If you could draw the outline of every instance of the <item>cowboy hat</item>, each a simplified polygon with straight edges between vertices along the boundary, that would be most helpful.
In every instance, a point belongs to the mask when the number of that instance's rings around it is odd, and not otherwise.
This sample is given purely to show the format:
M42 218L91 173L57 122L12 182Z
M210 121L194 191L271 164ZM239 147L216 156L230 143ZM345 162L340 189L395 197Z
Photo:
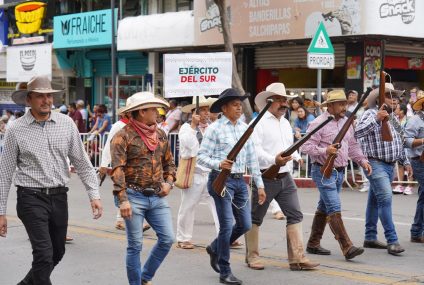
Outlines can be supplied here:
M122 115L122 114L127 112L127 111L135 106L134 103L145 99L145 92L138 92L127 98L125 106L118 109L118 112L117 110L118 115Z
M423 110L422 106L424 102L424 92L421 90L417 92L417 100L412 106L413 110L418 111L419 111Z
M373 108L376 106L378 97L379 95L379 88L374 88L370 93L367 100L368 100L368 106L369 108ZM404 90L395 90L395 89L392 83L385 83L385 93L389 93L394 96L397 97L404 93Z
M297 94L295 95L288 95L287 96L285 87L283 83L276 82L271 84L267 86L265 91L263 91L256 95L255 99L255 103L260 110L261 110L265 107L267 103L266 99L270 97L275 95L289 98L293 98L298 96Z
M139 92L134 94L129 98L133 97L133 99L128 106L124 107L126 108L125 112L130 112L143 109L152 108L164 107L169 108L169 104L163 99L155 96L153 93L149 92Z
M232 88L228 88L221 93L216 101L212 104L210 108L210 112L215 113L220 113L221 111L222 106L229 102L233 100L238 99L242 101L248 98L250 96L248 95L240 95L239 92Z
M327 100L322 103L321 105L322 107L326 106L330 103L336 102L347 101L347 99L344 91L342 90L333 90L327 93Z
M198 96L199 100L199 108L202 107L210 107L213 103L217 101L217 100L218 99L209 97L211 98L206 99L205 96ZM185 113L191 113L196 107L196 97L193 97L192 104L187 105L181 108L181 111Z
M64 94L64 90L54 90L51 86L51 82L47 76L43 75L44 76L36 76L32 77L28 83L18 83L16 87L16 91L13 92L11 97L14 102L18 105L26 106L26 100L27 96L30 92L34 92L47 94L48 93L54 95L59 96Z

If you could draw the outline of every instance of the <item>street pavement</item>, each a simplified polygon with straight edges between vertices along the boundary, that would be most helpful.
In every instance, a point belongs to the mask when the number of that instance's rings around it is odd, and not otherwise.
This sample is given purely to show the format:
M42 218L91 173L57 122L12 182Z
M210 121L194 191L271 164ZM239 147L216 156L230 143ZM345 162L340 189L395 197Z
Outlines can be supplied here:
M273 219L271 213L267 215L261 228L260 239L260 247L266 268L262 271L253 271L244 264L244 247L231 250L231 264L233 273L247 284L415 284L424 284L424 245L409 243L410 225L413 218L417 197L416 188L414 194L409 196L401 195L394 196L393 213L396 227L401 245L405 247L405 253L399 257L388 255L385 250L366 249L364 254L351 261L346 262L337 243L328 226L321 244L333 252L330 256L307 256L321 264L317 270L293 272L288 269L285 230L285 222ZM113 204L111 180L107 178L101 189L104 213L100 220L93 220L89 203L84 187L74 173L70 183L69 201L70 215L68 234L75 239L66 246L66 254L52 274L52 283L61 285L90 284L97 285L109 284L114 285L127 284L125 265L125 256L126 244L125 233L114 229L116 210ZM212 217L207 206L202 204L197 207L193 241L197 246L192 250L181 250L174 246L153 280L153 284L219 284L218 275L209 267L209 258L204 249L215 235ZM17 284L29 270L32 259L31 248L24 227L16 215L16 192L13 188L9 195L8 210L8 238L0 238L0 285ZM367 194L345 189L342 193L342 204L344 220L348 233L356 246L362 245L364 232L364 219ZM299 196L304 214L303 233L305 244L308 237L318 197L317 189L299 189ZM174 189L168 198L172 211L174 230L180 201L180 190ZM156 241L154 231L150 230L145 233L142 262ZM379 239L384 241L383 229L379 226Z

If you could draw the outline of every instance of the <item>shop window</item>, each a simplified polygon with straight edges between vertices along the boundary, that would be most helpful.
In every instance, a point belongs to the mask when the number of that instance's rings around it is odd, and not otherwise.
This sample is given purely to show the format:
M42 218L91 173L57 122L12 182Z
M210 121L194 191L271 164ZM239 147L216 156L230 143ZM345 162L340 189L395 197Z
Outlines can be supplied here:
M176 10L178 11L182 11L193 10L193 0L176 0Z
M145 88L143 86L143 77L133 77L125 78L119 78L119 91L117 95L119 99L117 108L124 107L126 103L126 99L136 93L139 92L145 91ZM105 80L104 91L103 103L107 106L109 113L112 113L112 81L110 77Z

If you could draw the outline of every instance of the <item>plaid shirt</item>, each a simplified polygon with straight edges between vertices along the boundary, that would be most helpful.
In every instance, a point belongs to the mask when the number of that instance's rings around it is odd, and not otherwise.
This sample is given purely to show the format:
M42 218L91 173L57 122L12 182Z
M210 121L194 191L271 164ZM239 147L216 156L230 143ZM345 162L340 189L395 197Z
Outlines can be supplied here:
M111 144L112 172L111 177L114 183L114 194L117 195L120 203L128 200L126 193L127 183L134 184L143 188L150 187L159 188L162 182L169 181L175 181L176 169L168 140L164 131L157 129L159 139L159 143L157 147L153 152L149 150L137 132L129 125L127 125L117 133L116 133L112 140Z
M225 160L227 156L236 143L247 129L247 125L238 120L235 126L223 115L219 120L211 124L206 131L201 144L197 159L197 163L210 169L219 170L219 165L221 161ZM244 173L247 165L258 188L262 188L264 187L255 150L253 141L250 137L236 158L232 168L232 173Z
M361 144L364 154L370 158L375 158L390 163L398 161L403 165L409 165L410 163L406 155L401 136L395 129L390 122L388 122L393 137L393 141L389 142L382 141L381 134L381 122L377 121L376 117L377 113L377 109L370 109L365 111L356 127L355 135Z
M23 116L12 123L5 136L3 153L0 158L1 171L0 174L0 215L6 214L6 207L8 194L11 186L13 173L16 169L15 184L23 187L46 188L64 186L68 183L70 176L69 167L67 161L68 157L76 169L88 193L90 199L100 199L97 177L83 146L77 127L70 117L54 112L51 113L49 118L43 126L35 120L30 111Z

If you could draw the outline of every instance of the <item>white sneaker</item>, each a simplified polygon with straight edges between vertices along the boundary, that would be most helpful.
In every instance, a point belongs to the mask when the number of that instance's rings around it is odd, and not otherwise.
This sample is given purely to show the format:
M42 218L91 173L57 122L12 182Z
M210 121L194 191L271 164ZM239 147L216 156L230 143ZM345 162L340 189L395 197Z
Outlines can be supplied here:
M409 195L413 194L412 188L409 186L408 186L404 188L403 194L405 195Z
M404 187L402 185L398 185L392 190L393 194L400 194L404 193Z

